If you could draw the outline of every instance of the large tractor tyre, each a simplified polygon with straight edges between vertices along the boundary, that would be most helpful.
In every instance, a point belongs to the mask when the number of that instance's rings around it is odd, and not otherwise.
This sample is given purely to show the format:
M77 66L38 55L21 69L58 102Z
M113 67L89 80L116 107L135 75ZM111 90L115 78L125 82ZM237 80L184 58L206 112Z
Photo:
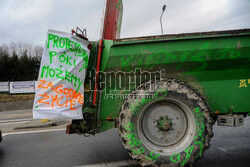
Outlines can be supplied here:
M197 91L186 83L173 79L163 79L152 83L148 82L141 85L134 90L122 106L119 118L119 134L125 147L132 158L136 160L143 166L182 166L193 163L197 159L202 156L204 150L208 148L210 139L213 135L212 128L213 121L210 112L209 108L205 101ZM153 91L152 88L156 88Z

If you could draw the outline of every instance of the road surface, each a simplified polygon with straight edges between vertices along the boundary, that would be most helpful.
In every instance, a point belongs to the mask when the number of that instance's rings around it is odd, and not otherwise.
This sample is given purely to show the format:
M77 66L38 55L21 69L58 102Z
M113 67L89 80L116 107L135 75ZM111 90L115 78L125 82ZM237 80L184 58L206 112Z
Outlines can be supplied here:
M0 129L1 129L3 133L17 132L25 130L26 131L34 130L35 127L40 126L48 125L53 123L57 123L59 125L56 127L51 127L50 125L49 129L62 128L66 127L66 125L70 123L70 120L64 121L51 121L43 123L40 122L40 120L34 120L32 117L32 110L30 109L28 110L9 111L0 112ZM30 129L23 129L23 127L34 127ZM36 128L36 130L43 129L45 128Z
M127 164L134 164L134 162L128 155L122 145L116 128L95 136L87 137L76 135L69 135L65 134L65 129L57 127L57 129L41 129L30 131L24 130L17 132L11 132L3 137L3 141L0 145L0 166L7 167L20 167L27 166L25 167L34 166L38 167L51 166L56 167L81 166L92 165L93 167L98 166L125 166L130 166ZM250 118L245 118L245 125L237 128L223 127L214 126L214 131L215 135L211 141L211 145L210 149L206 151L202 159L199 160L192 166L197 167L246 167L250 166Z

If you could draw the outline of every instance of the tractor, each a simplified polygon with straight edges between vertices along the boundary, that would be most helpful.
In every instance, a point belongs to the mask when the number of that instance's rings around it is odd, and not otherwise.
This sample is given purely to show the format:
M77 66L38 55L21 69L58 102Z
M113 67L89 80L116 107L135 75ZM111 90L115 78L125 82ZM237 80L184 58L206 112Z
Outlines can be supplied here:
M204 151L209 148L209 143L213 133L213 126L217 120L217 125L235 127L243 125L244 117L250 116L250 29L189 33L127 38L120 39L123 5L122 0L107 0L102 29L102 34L99 41L91 41L91 48L84 86L85 90L84 94L83 119L79 120L73 120L67 127L66 134L81 134L88 136L107 131L112 128L118 128L121 141L130 156L143 166L184 166L192 163L203 155Z

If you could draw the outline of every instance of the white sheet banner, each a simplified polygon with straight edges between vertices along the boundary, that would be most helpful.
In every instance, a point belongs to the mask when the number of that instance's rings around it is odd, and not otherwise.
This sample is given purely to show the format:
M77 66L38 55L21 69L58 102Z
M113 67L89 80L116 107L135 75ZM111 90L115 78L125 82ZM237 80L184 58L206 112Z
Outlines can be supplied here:
M13 94L31 93L35 93L35 81L18 81L16 82L10 82L10 93Z
M9 92L9 82L0 82L0 92Z
M87 47L89 42L68 33L61 32L53 30L48 30L46 43L42 58L34 102L33 111L33 118L36 119L83 119L82 111L82 107L84 103L84 83L86 71L87 66L90 52Z

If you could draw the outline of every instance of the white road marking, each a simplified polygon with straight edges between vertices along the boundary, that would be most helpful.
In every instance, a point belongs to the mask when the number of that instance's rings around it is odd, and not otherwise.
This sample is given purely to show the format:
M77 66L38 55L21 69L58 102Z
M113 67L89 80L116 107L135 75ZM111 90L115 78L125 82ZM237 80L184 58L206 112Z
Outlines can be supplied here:
M34 119L30 118L26 118L24 119L14 119L10 120L6 119L7 120L1 120L0 123L6 123L13 122L26 121L30 121Z
M0 119L1 121L15 119L32 119L32 116L25 116L27 117L24 116L22 117L0 117Z
M12 124L16 124L27 123L31 121L19 121L21 122L18 121L16 122L12 122L0 123L0 125L5 125Z
M13 135L19 134L23 134L38 133L47 132L62 131L66 131L65 127L64 129L56 129L42 130L31 131L17 132L8 133L4 133L2 136Z
M134 160L128 160L124 161L120 161L107 163L103 163L88 165L78 166L74 166L77 167L122 167L135 165L139 164Z
M23 114L2 114L2 116L0 117L6 118L10 117L8 118L18 117L23 116L21 117L26 116L32 117L32 113L25 113Z
M218 147L218 149L224 152L227 152L226 149L222 148L223 147Z

